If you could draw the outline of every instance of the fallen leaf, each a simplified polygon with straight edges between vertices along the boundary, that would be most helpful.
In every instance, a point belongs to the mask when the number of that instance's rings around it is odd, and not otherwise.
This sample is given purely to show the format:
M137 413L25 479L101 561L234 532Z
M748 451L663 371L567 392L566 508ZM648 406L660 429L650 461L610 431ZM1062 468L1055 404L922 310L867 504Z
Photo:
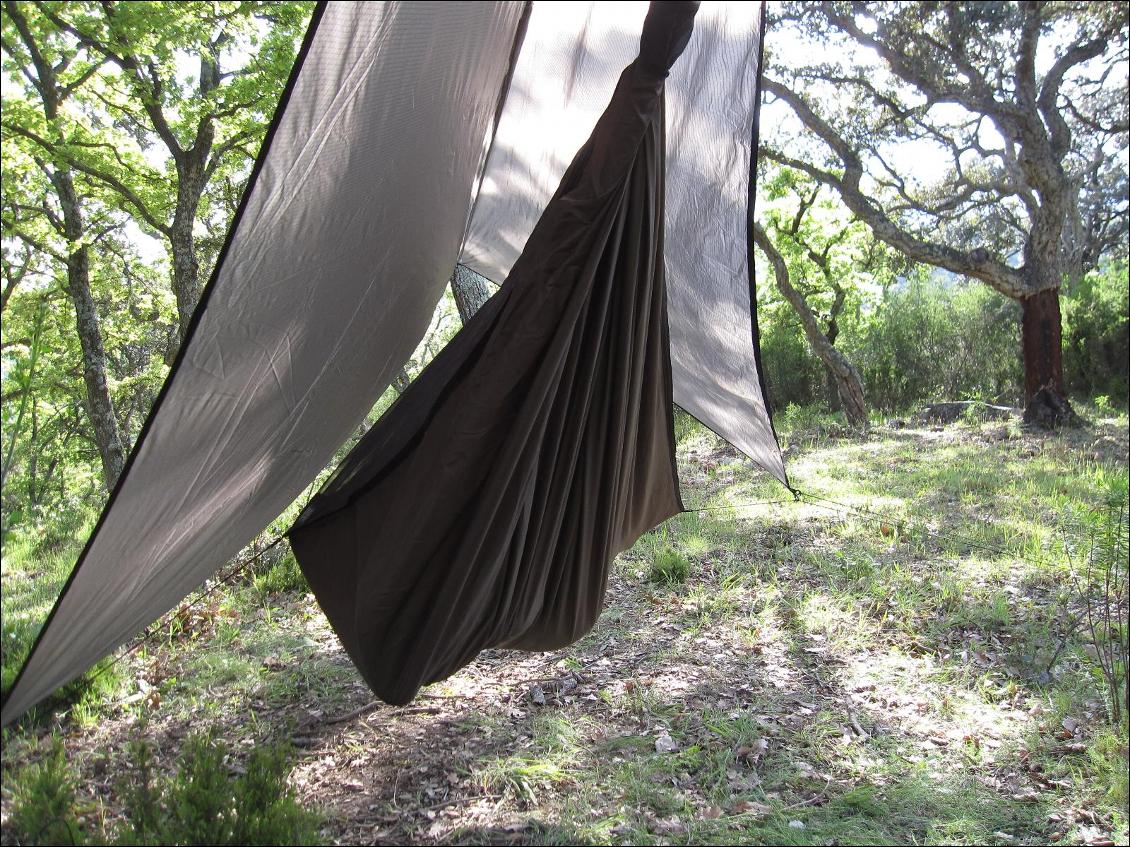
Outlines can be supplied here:
M731 810L733 814L751 814L758 818L765 818L772 814L773 810L769 805L753 801L745 800L740 800L733 805Z

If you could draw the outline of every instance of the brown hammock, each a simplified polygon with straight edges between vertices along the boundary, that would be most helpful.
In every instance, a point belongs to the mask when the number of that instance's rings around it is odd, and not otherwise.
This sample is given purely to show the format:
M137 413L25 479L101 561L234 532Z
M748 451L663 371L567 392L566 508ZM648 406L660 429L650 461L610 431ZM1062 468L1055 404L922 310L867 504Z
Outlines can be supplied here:
M487 647L556 650L588 632L600 614L611 560L647 530L681 510L674 456L671 385L663 257L664 207L663 79L689 38L697 3L654 3L645 22L639 57L624 71L607 109L572 163L504 284L363 438L299 518L288 535L300 565L343 645L374 692L388 703L405 704L423 685L451 675Z

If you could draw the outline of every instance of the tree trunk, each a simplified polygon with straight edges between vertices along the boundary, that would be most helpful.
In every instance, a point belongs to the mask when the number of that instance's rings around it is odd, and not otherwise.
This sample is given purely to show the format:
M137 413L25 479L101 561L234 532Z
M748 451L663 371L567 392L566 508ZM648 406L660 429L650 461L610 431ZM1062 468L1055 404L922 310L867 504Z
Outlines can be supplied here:
M39 453L37 447L39 436L39 431L37 407L37 403L31 389L30 378L28 389L30 396L30 405L31 427L29 442L29 453L27 479L27 496L29 510L34 508L38 501L37 475L38 471L38 457Z
M843 403L837 388L837 379L835 371L825 364L825 375L827 400L830 412L838 412L843 410ZM831 310L826 329L824 333L830 346L834 346L839 333L837 318L845 299L845 293L842 288L837 288L836 300ZM826 277L830 277L825 265L824 269Z
M838 397L847 420L854 427L864 432L868 431L870 422L861 379L857 370L843 354L833 348L829 347L832 363L825 362L834 377Z
M777 287L792 307L800 320L811 350L823 363L831 375L846 418L852 426L864 432L869 429L869 417L861 379L857 370L842 352L834 348L819 326L816 316L802 293L791 284L788 269L783 257L770 240L760 224L753 224L755 241L769 259L774 271L774 276Z
M462 265L457 265L451 278L450 283L462 323L466 323L490 297L492 293L485 279L478 274Z
M87 410L93 429L94 439L100 456L106 490L112 489L124 465L125 453L108 384L106 357L99 319L89 285L89 267L86 249L82 248L78 253L71 255L68 270L68 289L76 315L76 325L83 356L83 373L86 390Z
M126 452L122 441L108 384L106 357L99 318L90 286L89 250L83 243L84 225L78 200L70 173L66 171L58 171L52 176L61 204L67 239L72 250L67 259L68 293L74 307L77 331L82 352L87 411L92 424L94 440L100 456L106 490L112 489L124 465Z
M836 374L831 367L825 365L825 389L829 411L835 413L843 410L843 404L837 386Z
M204 186L203 164L195 148L178 166L177 201L173 220L168 233L172 265L172 288L177 301L178 321L178 340L182 344L201 293L200 269L193 230Z
M170 239L172 266L172 287L176 298L178 318L178 341L183 342L190 321L200 296L199 267L194 242L191 232L187 233L175 229Z
M67 272L67 289L74 308L83 361L83 371L86 390L86 410L92 425L95 444L99 452L106 491L112 489L124 465L126 452L121 437L108 384L106 357L99 318L90 287L89 249L84 240L87 234L79 199L70 170L60 168L50 169L41 165L58 197L62 213L62 230L58 233L66 239L68 252L65 260ZM61 101L70 92L58 86L55 67L44 58L18 5L9 1L4 8L14 22L31 56L37 77L35 87L41 96L45 116L50 125L58 118Z
M1021 338L1025 379L1025 422L1052 428L1064 425L1075 425L1080 422L1065 395L1063 375L1061 330L1062 324L1058 288L1048 288L1020 300L1022 308Z

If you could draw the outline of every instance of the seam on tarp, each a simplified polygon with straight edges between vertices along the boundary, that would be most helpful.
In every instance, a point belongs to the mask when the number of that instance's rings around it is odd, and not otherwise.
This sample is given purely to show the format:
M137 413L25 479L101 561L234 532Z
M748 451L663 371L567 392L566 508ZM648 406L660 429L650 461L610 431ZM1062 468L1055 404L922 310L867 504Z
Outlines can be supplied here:
M95 526L39 632L12 685L0 706L6 706L18 689L26 671L90 551L125 482L180 368L215 287L225 260L283 117L327 6L327 0L319 0L312 14L309 26L267 131L209 280L192 315L183 340L160 391L154 402ZM21 716L10 715L7 722ZM36 699L28 708L36 704Z
M507 102L532 11L533 0L526 0L522 13L516 28L509 59L507 73L503 79L492 125L490 138L473 185L474 193L464 226L464 230L457 256L457 266L461 264L467 240L481 193L482 185L494 148L500 123Z
M761 0L757 70L755 80L755 97L750 138L751 143L747 193L746 235L747 247L747 269L749 286L751 323L754 359L763 402L771 432L781 457L781 470L785 487L795 494L796 490L790 483L773 417L761 354L757 306L755 271L755 247L753 233L755 214L761 102L762 98L766 27L766 0Z

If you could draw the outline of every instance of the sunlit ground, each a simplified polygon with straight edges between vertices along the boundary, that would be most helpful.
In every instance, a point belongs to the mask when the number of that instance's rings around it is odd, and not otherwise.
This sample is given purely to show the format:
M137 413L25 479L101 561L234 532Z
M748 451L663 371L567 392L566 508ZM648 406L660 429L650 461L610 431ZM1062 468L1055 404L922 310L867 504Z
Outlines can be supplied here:
M261 578L200 602L119 667L117 679L56 720L48 715L4 735L4 820L21 766L43 754L44 723L57 722L79 778L87 819L113 830L121 813L111 774L128 766L127 740L144 733L170 769L186 736L211 725L239 751L278 739L293 744L292 783L305 805L321 810L326 841L446 843L922 843L1015 844L1127 842L1126 728L1110 726L1110 708L1079 615L1087 537L1110 505L1126 507L1126 418L1111 417L1068 435L1034 434L1007 423L879 429L865 440L835 430L784 432L790 479L811 497L797 502L738 455L686 421L680 423L680 468L687 505L708 511L679 516L641 539L616 565L605 612L593 632L567 651L535 655L493 651L403 709L373 705L311 596ZM26 580L35 551L4 552L4 615L42 615L54 589ZM39 568L47 577L66 570L57 564Z

